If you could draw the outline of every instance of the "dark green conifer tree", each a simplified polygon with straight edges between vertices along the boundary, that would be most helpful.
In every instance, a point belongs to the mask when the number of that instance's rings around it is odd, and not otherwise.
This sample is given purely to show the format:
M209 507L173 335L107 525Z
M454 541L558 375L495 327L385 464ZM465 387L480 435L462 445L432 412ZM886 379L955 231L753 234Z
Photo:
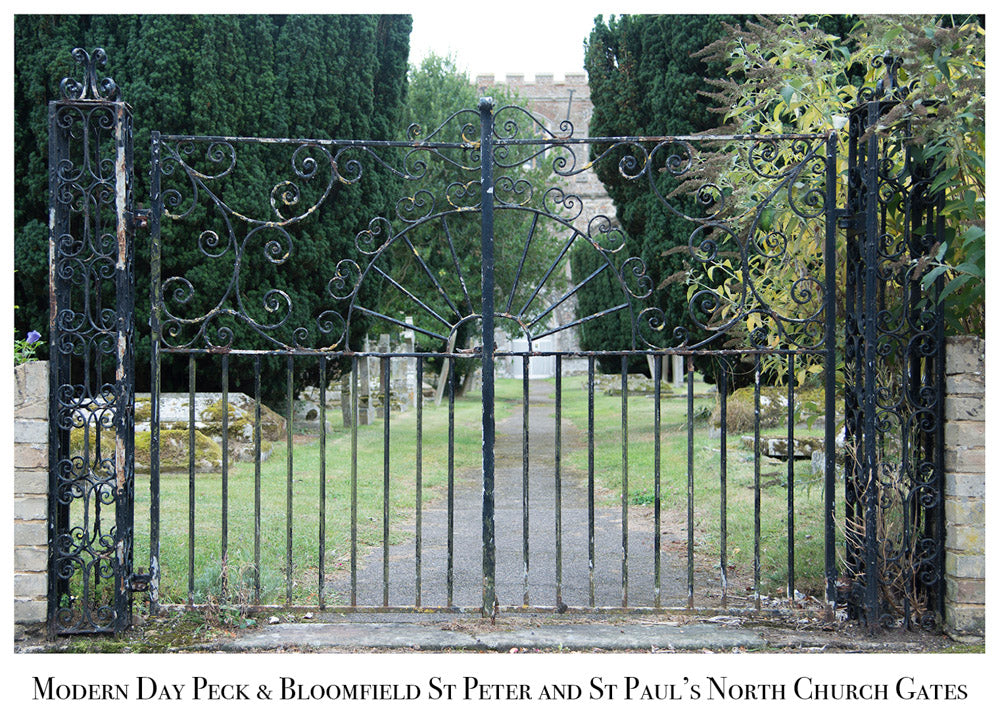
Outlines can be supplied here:
M708 130L719 123L698 91L706 90L705 78L723 70L707 64L693 55L720 36L723 21L737 22L732 16L656 15L621 16L605 20L598 16L588 41L585 61L594 109L590 127L591 136L686 135ZM596 171L615 203L618 219L629 239L628 253L644 260L655 290L645 304L662 308L667 332L679 326L691 328L686 299L685 253L669 251L686 246L694 226L665 208L649 190L648 183L625 180L617 167L624 150L596 165ZM632 344L629 320L609 316L602 322L585 324L581 329L583 348L596 350L629 348ZM609 283L595 284L579 292L581 316L614 306L608 300L621 293ZM693 211L690 199L678 199L677 204L682 210Z
M73 47L105 47L110 60L105 72L117 81L134 112L136 204L148 207L150 131L166 133L309 138L385 138L401 136L400 113L405 96L410 16L333 15L311 16L187 16L165 15L119 16L20 16L15 19L15 274L15 329L47 329L48 308L38 300L48 298L47 102L57 98L60 78L79 75L68 53ZM295 264L250 266L241 278L247 288L280 288L296 293L296 305L289 325L315 327L317 310L323 308L325 287L337 260L354 255L354 235L373 217L391 208L398 190L388 174L368 173L356 184L336 189L322 210L295 235ZM271 187L292 171L288 150L281 159L266 149L240 150L238 169L219 189L261 218L268 218ZM220 293L226 280L190 239L190 227L211 221L207 210L192 218L187 238L164 229L163 279L181 273L207 298ZM147 388L149 369L149 242L140 231L136 237L137 309L137 389ZM238 389L251 383L247 371L234 367L232 385ZM237 330L237 341L265 349L246 332ZM171 371L165 368L164 385L169 389ZM207 390L216 380L205 379Z

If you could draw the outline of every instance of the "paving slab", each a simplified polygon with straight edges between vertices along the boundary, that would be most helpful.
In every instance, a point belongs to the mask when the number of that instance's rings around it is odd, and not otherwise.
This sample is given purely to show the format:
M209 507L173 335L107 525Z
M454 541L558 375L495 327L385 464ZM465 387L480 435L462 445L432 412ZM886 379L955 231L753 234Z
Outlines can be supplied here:
M459 630L409 623L281 623L220 644L215 649L238 652L277 650L290 647L313 649L363 648L376 649L477 650L505 651L513 648L587 650L648 650L652 649L679 650L730 650L734 648L764 648L768 643L756 632L711 624L671 625L667 624L619 625L594 623L549 625L512 630L480 631Z

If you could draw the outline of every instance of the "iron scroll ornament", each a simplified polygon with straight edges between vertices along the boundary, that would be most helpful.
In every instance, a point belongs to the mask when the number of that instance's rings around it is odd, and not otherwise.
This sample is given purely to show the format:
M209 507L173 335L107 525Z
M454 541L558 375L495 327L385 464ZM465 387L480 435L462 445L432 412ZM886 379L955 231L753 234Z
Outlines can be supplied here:
M825 288L813 266L805 268L790 290L791 304L777 309L762 292L753 274L762 260L775 260L791 252L788 232L766 227L777 206L806 223L824 214L822 139L814 136L753 137L574 138L568 122L555 133L525 109L507 105L497 111L492 162L502 173L493 186L497 213L519 213L559 226L571 239L557 249L557 263L578 246L589 246L597 252L599 275L610 275L622 294L619 302L572 324L584 324L611 313L627 312L635 349L703 348L740 329L752 314L767 318L783 344L795 333L797 349L822 349ZM481 153L474 136L476 112L468 109L456 112L426 136L411 125L406 142L164 136L161 147L163 178L185 179L187 193L177 183L163 192L165 217L181 222L201 203L216 219L214 228L203 228L193 239L205 259L232 259L225 291L209 308L192 313L198 290L183 274L163 280L164 342L168 348L228 348L233 342L232 322L242 323L277 349L347 350L351 322L361 314L406 329L405 314L382 314L358 302L362 282L371 278L389 286L445 327L418 330L439 343L476 314L445 294L433 311L386 268L377 265L392 246L400 246L420 226L445 224L450 217L479 213ZM607 216L597 216L584 225L583 201L560 183L627 149L617 162L621 175L632 182L645 180L659 205L696 226L686 241L692 267L703 269L718 265L723 256L735 257L740 282L725 289L699 288L688 299L689 326L666 329L663 310L641 304L655 287L643 260L623 254L626 238ZM248 309L240 272L253 256L276 267L294 258L293 228L332 201L338 187L353 184L373 169L389 173L403 182L432 184L435 164L450 170L453 179L443 186L425 185L398 199L392 215L376 217L355 236L355 256L339 260L325 286L325 308L313 308L311 327L286 328L295 301L286 290L274 288L257 295L259 312ZM254 143L286 148L289 178L273 185L268 195L268 217L240 209L215 188L234 171L241 148ZM733 214L732 190L698 180L703 168L701 145L736 147L762 190ZM681 212L656 184L660 174L697 186L693 196L706 213L694 216ZM499 292L503 315L534 338L539 315L511 308L511 293ZM550 180L544 185L520 172L529 164L547 166ZM579 163L584 148L600 143L606 146L591 162ZM748 342L757 349L769 343L765 337L751 335ZM517 122L529 119L526 133ZM434 270L422 269L433 281Z
M101 48L89 54L78 48L72 56L85 67L83 81L65 77L60 85L63 98L49 104L50 175L50 386L49 487L50 555L48 592L50 633L124 631L130 620L134 473L132 435L134 399L134 247L132 236L132 115L112 79L98 80L97 69L108 61Z
M107 64L108 58L104 48L96 48L93 53L89 53L80 47L73 49L71 54L74 60L83 67L84 72L82 81L69 77L63 78L60 83L60 92L63 99L73 101L121 101L120 87L109 77L98 79L98 68L102 68Z

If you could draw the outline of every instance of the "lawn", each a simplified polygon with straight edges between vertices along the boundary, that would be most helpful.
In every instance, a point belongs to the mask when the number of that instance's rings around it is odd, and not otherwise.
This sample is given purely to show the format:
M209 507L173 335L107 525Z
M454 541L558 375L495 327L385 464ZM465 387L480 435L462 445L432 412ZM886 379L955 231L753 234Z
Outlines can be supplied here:
M693 473L693 516L696 553L719 564L722 538L721 436L709 420L717 398L714 388L699 382L694 385L693 413L694 424L690 442ZM752 431L729 431L727 435L725 499L727 564L752 573L754 558L755 496L753 451L740 438L753 435ZM823 474L813 474L809 459L794 463L793 507L794 511L794 587L821 596L824 586ZM760 476L760 535L761 593L784 594L788 578L788 462L762 457ZM661 504L664 510L680 512L685 520L688 512L688 459L689 455L687 387L670 387L664 383L661 398ZM630 395L627 406L628 432L628 495L630 504L654 505L654 397ZM622 481L622 397L596 394L594 404L595 470L596 484L620 493ZM575 424L585 444L568 455L567 464L583 476L588 472L588 453L585 443L588 424L587 391L579 380L565 380L562 393L564 418ZM809 426L797 425L795 436L822 436L822 425ZM787 436L787 423L761 429L761 436Z
M260 575L260 603L279 603L287 601L288 565L288 540L290 535L292 600L293 604L317 604L319 596L320 442L318 437L297 437L292 449L292 515L288 516L288 451L285 442L275 443L274 453L261 464ZM161 475L161 601L187 602L189 591L189 481L187 473ZM325 567L327 575L349 568L351 544L351 431L338 426L327 434ZM231 463L228 476L228 585L230 596L254 597L254 549L255 467L253 462ZM193 600L198 603L221 594L222 568L221 560L222 474L199 473L195 480ZM360 556L365 546L382 545L383 524L383 421L379 419L358 429L357 534ZM400 523L414 514L416 499L416 410L390 415L389 543L401 540ZM439 406L424 402L421 493L425 502L446 492L448 476L448 399ZM481 467L481 396L472 392L456 400L454 410L454 468L459 469ZM148 559L149 537L148 511L149 499L148 477L136 479L136 566L143 566ZM509 404L498 396L497 416L509 413ZM329 417L338 423L339 412Z

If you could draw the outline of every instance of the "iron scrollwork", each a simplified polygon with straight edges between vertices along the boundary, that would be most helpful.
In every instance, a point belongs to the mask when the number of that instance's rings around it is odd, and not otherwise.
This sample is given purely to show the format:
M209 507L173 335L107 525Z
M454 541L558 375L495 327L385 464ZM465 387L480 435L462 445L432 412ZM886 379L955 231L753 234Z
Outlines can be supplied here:
M513 298L532 282L521 274L543 245L532 234L543 225L552 241L545 249L549 260L534 259L541 285L553 285L530 298L568 301L585 285L606 274L621 292L621 302L586 318L562 323L559 330L617 312L627 313L635 348L707 348L745 328L750 318L763 318L771 336L749 334L746 342L755 349L771 344L817 351L823 349L827 291L820 278L821 244L813 243L812 258L801 262L786 302L776 306L764 268L803 253L790 247L790 231L773 223L775 216L797 219L800 225L813 225L826 211L825 166L820 137L754 137L574 138L572 125L563 121L555 131L524 108L505 106L497 110L490 163L502 172L491 188L498 218L520 216L506 251L521 260L516 273L497 294L501 315L532 340L553 331L537 327L543 308L514 307ZM455 262L471 260L453 235L481 211L480 167L484 161L475 137L478 112L461 109L425 136L418 125L411 125L403 142L164 137L162 179L180 179L163 192L165 217L181 222L200 204L212 219L194 237L204 258L226 260L228 284L213 299L199 299L199 290L183 275L169 276L162 284L165 346L226 348L234 342L231 322L239 322L277 349L343 350L349 348L350 327L359 314L406 329L407 308L397 314L377 312L361 303L362 289L369 279L401 297L398 306L412 308L436 327L416 326L430 340L450 339L457 327L476 316L475 304L464 303L473 292L476 267ZM625 235L607 216L586 217L582 199L562 183L608 159L615 161L623 178L645 183L658 204L694 224L687 242L691 265L703 275L729 257L725 286L704 284L689 298L688 325L666 330L663 311L642 306L654 285L640 260L624 257ZM407 187L390 216L377 217L357 232L352 255L339 260L327 282L326 307L312 309L312 328L285 330L295 302L286 290L270 289L256 293L258 312L248 309L242 271L252 259L278 267L294 257L294 227L334 200L338 187L358 182L367 160L373 164L368 172L388 172ZM218 190L233 173L237 154L259 144L284 149L292 173L271 187L267 216L239 209ZM741 189L724 189L706 178L706 158L719 149L738 154L753 181ZM582 247L596 252L591 269L567 297L558 288L564 274L554 272ZM658 176L664 175L695 199L699 214L684 213L661 187ZM434 291L427 297L392 275L392 258L424 277L417 286ZM426 260L442 249L448 252L436 262L457 278L455 289L446 289ZM601 147L593 161L579 162L592 143Z
M134 271L132 242L132 119L113 79L98 80L97 71L108 59L102 48L91 54L77 48L72 56L85 67L83 82L66 77L60 85L64 100L50 103L51 170L50 174L51 344L50 375L50 529L49 622L52 633L122 631L129 625L131 597L121 582L131 575L132 553L134 360Z
M846 389L846 438L852 453L847 466L846 563L852 579L850 606L852 613L870 624L937 626L943 607L943 384L943 316L936 299L941 287L925 289L919 259L932 253L942 234L940 193L931 193L926 165L916 162L906 142L910 135L905 127L868 131L909 92L896 83L899 60L888 56L877 61L889 74L863 95L864 101L851 114L848 213L856 220L848 234L847 293L845 363Z
M98 79L98 68L103 68L107 63L108 59L106 51L102 48L96 48L91 54L82 48L74 48L71 54L74 60L83 67L84 73L82 81L69 77L63 78L60 84L60 92L64 100L80 101L115 101L120 100L120 89L113 79L106 77Z

